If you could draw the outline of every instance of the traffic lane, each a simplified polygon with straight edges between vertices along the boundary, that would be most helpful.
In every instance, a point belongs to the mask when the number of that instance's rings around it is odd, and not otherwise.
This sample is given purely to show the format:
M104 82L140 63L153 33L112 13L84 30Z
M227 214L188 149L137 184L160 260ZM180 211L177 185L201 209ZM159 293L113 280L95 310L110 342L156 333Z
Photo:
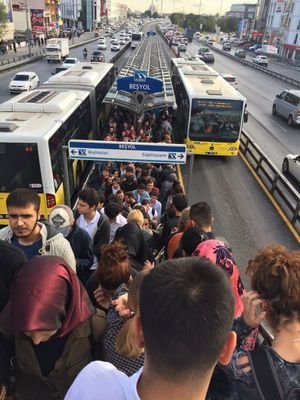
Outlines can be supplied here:
M285 83L277 79L267 76L258 71L246 67L240 64L237 67L232 60L221 55L217 56L214 68L219 72L223 72L234 73L238 80L238 90L247 98L248 110L250 115L250 119L254 120L259 124L259 129L249 129L250 124L245 124L245 128L261 147L266 147L268 156L273 155L272 159L280 167L282 160L279 156L282 152L287 153L294 152L296 148L300 149L299 131L299 127L288 127L286 119L278 116L273 116L271 111L274 100L277 94L281 93L286 88ZM269 144L271 140L275 148Z
M235 259L240 269L243 278L246 282L245 269L249 260L254 256L259 249L268 244L280 243L290 249L299 249L299 244L289 230L256 181L246 166L239 157L205 157L195 156L189 205L201 201L206 201L211 205L214 218L213 231L218 236L223 236L228 242L232 248ZM184 182L187 183L187 176L189 172L187 165L182 168Z
M15 69L1 73L0 92L0 103L1 103L11 98L12 95L9 92L8 88L9 84L15 73L25 71L31 71L35 72L38 76L41 83L49 79L54 71L55 73L56 67L61 66L61 63L47 63L47 59L42 59L30 64L23 65ZM70 57L77 57L81 61L89 61L92 52L97 49L97 40L96 42L81 46L70 50ZM110 52L110 43L109 41L108 49L103 51L105 57L107 63L110 59L118 53L116 52ZM83 49L85 46L88 50L88 57L85 59L83 56ZM125 58L123 54L122 58Z
M268 57L269 58L269 62L268 69L277 73L287 76L296 80L300 79L299 75L299 70L296 70L283 64L276 63L272 63L270 54ZM253 62L253 58L259 55L254 52L248 51L247 50L246 59L246 60L252 63ZM238 49L243 49L243 47L235 47L231 49L233 50L226 52L232 55L234 55L235 50ZM222 45L218 43L214 43L213 47L217 47L218 49L222 49Z
M300 148L299 133L299 128L294 128L288 127L286 120L278 116L274 117L271 113L273 101L276 95L286 88L285 83L277 79L266 75L254 69L248 67L218 53L215 53L215 63L211 66L220 73L232 73L238 78L238 89L247 99L248 110L250 115L249 122L243 126L250 135L260 146L266 153L269 158L280 168L283 156ZM188 55L194 55L197 51L197 47L193 43L187 50Z

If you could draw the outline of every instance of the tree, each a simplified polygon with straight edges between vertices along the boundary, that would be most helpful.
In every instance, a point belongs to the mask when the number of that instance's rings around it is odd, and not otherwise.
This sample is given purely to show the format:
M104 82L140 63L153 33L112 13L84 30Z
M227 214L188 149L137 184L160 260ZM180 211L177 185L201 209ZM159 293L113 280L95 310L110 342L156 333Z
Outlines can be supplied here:
M239 18L237 17L219 17L217 21L218 27L219 25L222 31L227 33L231 32L235 32L238 30Z
M156 19L157 18L159 18L159 14L156 12L154 12L152 17Z
M146 10L144 13L145 17L151 17L152 12L150 11L152 10Z
M7 12L6 7L4 3L0 2L0 40L4 35L6 30L7 18Z

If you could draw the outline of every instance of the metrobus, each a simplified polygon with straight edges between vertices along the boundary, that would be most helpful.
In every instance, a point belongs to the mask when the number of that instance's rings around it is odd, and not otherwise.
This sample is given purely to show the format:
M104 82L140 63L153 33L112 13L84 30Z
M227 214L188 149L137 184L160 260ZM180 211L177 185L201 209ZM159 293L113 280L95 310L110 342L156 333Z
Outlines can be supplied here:
M89 95L91 108L91 118L94 138L99 138L102 134L102 130L107 120L111 108L102 103L105 96L110 89L115 79L114 66L112 63L101 63L97 64L85 63L78 63L72 67L56 74L50 78L39 87L41 88L59 90L74 90L72 89L88 91Z
M137 47L141 44L144 34L142 31L140 32L132 32L131 39L131 48L133 49Z
M246 109L246 98L242 95L226 81L214 70L201 61L178 58L172 60L172 83L176 97L176 101L180 118L177 118L174 134L175 140L186 144L190 152L201 155L226 156L234 156L238 155L241 134L243 122L247 122L248 116Z
M0 166L1 170L0 183L0 224L8 224L6 205L6 199L10 192L17 188L28 188L37 192L41 198L41 208L42 218L47 218L51 210L55 205L64 203L63 170L63 161L61 149L72 138L88 140L93 138L90 104L88 91L75 91L35 90L29 93L23 93L6 102L0 104ZM72 195L81 188L83 174L86 164L69 160L68 165L70 191Z

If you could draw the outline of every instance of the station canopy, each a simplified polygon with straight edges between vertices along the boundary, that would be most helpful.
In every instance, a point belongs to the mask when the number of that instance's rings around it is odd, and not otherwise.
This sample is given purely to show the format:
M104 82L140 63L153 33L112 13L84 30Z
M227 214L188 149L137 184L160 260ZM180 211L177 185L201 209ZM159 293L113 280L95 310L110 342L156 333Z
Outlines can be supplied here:
M129 58L126 64L119 73L118 77L104 99L104 103L107 103L127 109L139 114L143 112L176 106L176 101L169 71L165 61L165 58L163 53L161 39L156 36L145 37L140 46L138 46ZM136 92L132 93L117 89L117 79L132 76L136 70L146 70L148 76L162 81L162 91L155 93L144 95L142 103L140 100L140 95Z

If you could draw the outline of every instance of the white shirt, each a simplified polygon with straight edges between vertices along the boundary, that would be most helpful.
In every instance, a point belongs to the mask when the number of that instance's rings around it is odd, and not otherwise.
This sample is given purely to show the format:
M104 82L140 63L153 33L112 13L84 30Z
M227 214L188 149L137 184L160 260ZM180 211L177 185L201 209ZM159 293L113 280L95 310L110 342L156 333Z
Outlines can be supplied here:
M118 216L117 214L116 221L111 223L110 224L110 238L109 243L112 243L113 239L114 240L116 232L118 228L124 226L126 223L127 225L127 219L120 214Z
M137 391L137 383L142 372L142 367L140 370L130 377L118 370L110 363L100 361L96 361L89 364L79 373L66 395L64 400L140 400Z
M86 231L89 235L92 241L94 241L93 240L98 228L98 223L100 216L99 212L97 210L96 213L93 219L89 222L86 221L83 215L80 215L76 222L78 226Z

